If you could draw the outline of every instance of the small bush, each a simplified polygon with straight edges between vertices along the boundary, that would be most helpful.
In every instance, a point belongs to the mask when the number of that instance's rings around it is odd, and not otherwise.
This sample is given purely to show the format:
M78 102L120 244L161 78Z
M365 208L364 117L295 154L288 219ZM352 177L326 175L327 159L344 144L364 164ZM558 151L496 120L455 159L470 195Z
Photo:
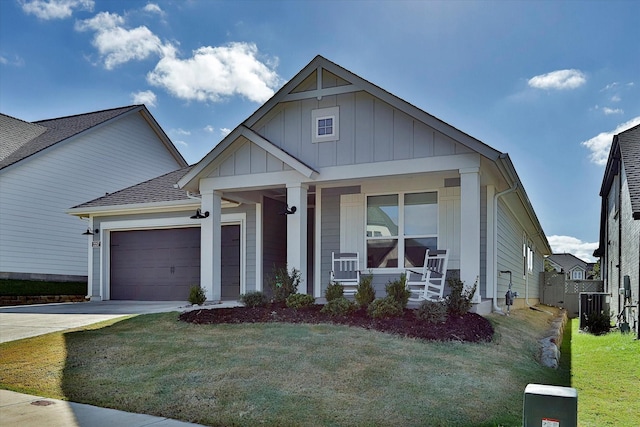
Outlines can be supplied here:
M388 298L389 297L400 304L403 309L407 306L409 298L411 294L410 290L406 287L406 274L402 273L399 280L391 281L385 287Z
M354 304L348 300L344 296L339 298L329 301L325 304L321 310L322 313L326 313L332 316L336 316L345 315L349 313L355 309Z
M268 301L267 296L263 292L259 291L254 291L246 293L240 296L240 301L247 307L261 307L267 305Z
M391 296L387 296L387 297L374 300L369 306L367 311L369 315L373 318L384 318L397 317L402 316L403 312L403 307L401 303L397 301Z
M192 305L202 305L206 301L206 297L205 290L199 285L192 285L190 289L188 300Z
M280 267L278 268L274 267L273 271L268 280L268 284L271 290L275 302L284 302L289 295L296 293L301 280L300 271L294 268L289 272L286 267Z
M446 297L445 300L449 314L456 315L463 315L469 312L472 306L473 297L476 291L477 285L477 281L470 290L465 290L464 283L459 279L452 279L448 281L452 293Z
M430 323L444 323L447 319L447 313L448 309L445 303L440 301L429 301L427 300L422 302L415 314L417 318L426 321Z
M361 276L357 289L355 296L355 300L359 307L368 307L375 299L375 291L372 285L373 275L370 274Z
M594 335L603 335L609 333L611 328L611 316L602 311L598 313L593 313L590 315L584 314L585 320L585 325L584 329L588 332Z
M344 296L344 286L338 283L333 283L333 282L328 285L328 286L325 292L325 297L327 301L328 302L332 301L336 299L341 298Z
M305 307L313 305L315 302L315 298L311 295L302 294L296 293L297 294L292 294L287 297L286 302L287 307L296 309Z

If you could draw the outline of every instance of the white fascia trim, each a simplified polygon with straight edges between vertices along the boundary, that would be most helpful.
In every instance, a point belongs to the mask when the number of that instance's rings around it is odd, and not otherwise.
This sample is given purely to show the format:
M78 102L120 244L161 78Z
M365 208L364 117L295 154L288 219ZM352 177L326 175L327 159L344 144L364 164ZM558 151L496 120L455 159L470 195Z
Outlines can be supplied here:
M322 182L329 181L364 178L434 172L439 172L453 170L462 170L480 167L480 155L476 153L466 153L457 155L432 157L359 164L344 166L338 166L323 168L320 171L319 177Z
M250 140L250 141L266 151L270 154L287 164L294 169L307 178L311 178L318 173L300 161L293 157L250 129L244 126L242 126L240 131L241 135Z
M118 214L143 213L156 212L167 212L175 210L185 210L200 207L200 203L195 202L193 199L181 201L172 201L148 203L142 203L122 205L89 207L85 208L73 208L66 211L67 214L78 216L84 216L100 214L104 213L109 215Z
M251 189L256 190L275 187L283 187L289 184L311 183L313 181L303 176L298 172L293 170L278 172L272 172L234 176L203 178L200 182L200 186L201 192L214 191L238 191Z

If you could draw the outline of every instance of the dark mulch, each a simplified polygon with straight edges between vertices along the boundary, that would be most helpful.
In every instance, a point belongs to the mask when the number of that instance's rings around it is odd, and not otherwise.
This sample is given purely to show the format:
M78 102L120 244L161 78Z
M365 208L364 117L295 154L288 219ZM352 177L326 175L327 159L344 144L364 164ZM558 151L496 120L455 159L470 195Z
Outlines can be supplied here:
M314 324L323 323L332 323L365 328L415 338L434 341L449 341L482 342L491 341L493 334L493 328L489 321L481 316L474 313L470 313L460 316L450 315L445 323L437 324L427 322L417 318L414 309L405 309L403 316L385 319L372 319L363 308L344 316L337 316L333 317L320 311L323 306L317 305L299 309L288 308L281 305L270 305L266 307L247 308L243 307L194 310L180 314L180 320L197 324L215 324L264 323L273 322Z

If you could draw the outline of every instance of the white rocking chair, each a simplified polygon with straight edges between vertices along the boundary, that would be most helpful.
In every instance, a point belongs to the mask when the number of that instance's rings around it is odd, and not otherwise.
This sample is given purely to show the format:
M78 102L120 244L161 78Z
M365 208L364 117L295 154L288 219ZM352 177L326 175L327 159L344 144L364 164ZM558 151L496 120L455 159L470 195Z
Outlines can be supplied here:
M444 290L446 278L448 259L448 250L438 250L431 252L427 248L422 273L406 269L406 284L411 293L409 301L421 301L425 300L438 301L443 299Z
M359 253L338 253L332 252L332 262L331 281L339 284L343 286L345 295L355 295L360 280L359 259Z

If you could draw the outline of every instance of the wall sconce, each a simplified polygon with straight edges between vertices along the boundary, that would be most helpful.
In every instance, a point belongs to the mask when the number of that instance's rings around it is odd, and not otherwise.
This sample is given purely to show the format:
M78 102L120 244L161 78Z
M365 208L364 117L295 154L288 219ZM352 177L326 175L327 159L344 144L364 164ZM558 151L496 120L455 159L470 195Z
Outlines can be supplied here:
M292 206L290 209L288 206L287 204L287 206L283 212L280 213L283 215L289 215L294 214L297 210L296 206Z
M99 229L96 228L94 231L94 233L90 228L86 228L88 229L81 235L88 235L86 236L97 234L99 233Z
M209 211L205 211L203 215L200 208L199 207L196 211L196 212L194 215L190 216L190 219L202 219L206 218L210 215Z

